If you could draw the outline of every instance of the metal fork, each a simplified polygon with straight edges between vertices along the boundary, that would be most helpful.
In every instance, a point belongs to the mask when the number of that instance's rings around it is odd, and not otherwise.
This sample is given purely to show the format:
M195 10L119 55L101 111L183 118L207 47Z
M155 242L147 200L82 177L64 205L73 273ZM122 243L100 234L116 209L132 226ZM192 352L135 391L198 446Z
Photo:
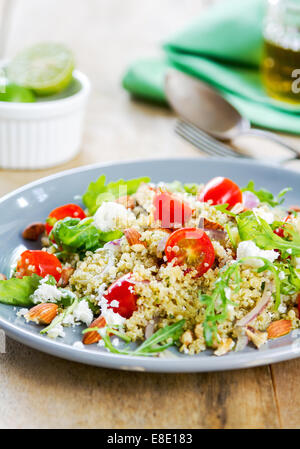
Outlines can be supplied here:
M216 139L212 137L197 127L186 121L182 120L177 120L175 128L175 132L186 140L205 153L211 156L227 157L236 158L252 158L250 157L236 152L228 146L220 142Z

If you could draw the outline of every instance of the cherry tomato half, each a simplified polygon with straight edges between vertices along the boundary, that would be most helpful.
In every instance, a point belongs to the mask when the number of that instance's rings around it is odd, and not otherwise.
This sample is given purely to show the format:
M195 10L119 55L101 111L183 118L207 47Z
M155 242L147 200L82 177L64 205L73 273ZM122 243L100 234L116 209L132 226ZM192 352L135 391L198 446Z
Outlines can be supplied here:
M275 229L274 230L273 232L280 237L284 238L284 225L283 227L279 227ZM284 219L284 222L289 222L292 217L293 216L289 215Z
M213 205L225 204L227 203L230 210L236 203L242 203L242 193L239 187L231 180L227 178L221 177L217 177L212 179L205 185L204 189L200 193L199 197L199 201L204 202L211 200Z
M119 313L122 317L126 318L130 318L133 313L136 309L136 303L138 296L134 292L134 283L132 280L132 273L128 273L120 278L109 287L106 294L104 297L108 302L108 304L115 300L119 303L117 306L112 305L111 307L115 313Z
M185 223L192 215L192 209L184 202L178 199L173 197L170 193L166 192L161 192L156 194L153 201L154 209L154 220L156 221L161 220L161 227L174 229L175 228L182 227Z
M58 282L61 276L62 268L61 262L59 260L54 254L50 254L44 251L38 250L25 250L21 255L17 265L16 273L17 277L21 278L24 276L30 276L34 273L42 277L46 277L48 275L52 275L56 280Z
M67 217L73 218L77 218L82 219L86 218L86 214L84 212L81 207L75 204L68 204L61 206L51 211L46 222L46 231L48 235L49 235L56 221L61 220Z
M174 265L181 265L186 264L189 269L197 269L197 277L202 275L213 265L215 258L215 252L211 241L207 235L203 230L196 228L183 228L173 232L169 237L166 243L165 252L168 262L172 261L176 258Z

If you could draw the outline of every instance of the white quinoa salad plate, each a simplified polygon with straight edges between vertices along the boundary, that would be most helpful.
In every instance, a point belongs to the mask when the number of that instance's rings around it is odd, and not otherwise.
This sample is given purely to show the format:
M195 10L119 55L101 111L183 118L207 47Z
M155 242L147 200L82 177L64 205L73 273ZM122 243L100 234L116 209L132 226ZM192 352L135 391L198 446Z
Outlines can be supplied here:
M56 180L71 175L73 191L68 201L56 192L47 209L47 197L42 200L44 215L39 213L25 222L17 234L21 243L10 259L11 266L0 274L0 302L10 316L7 328L0 322L9 335L13 335L12 327L31 333L47 344L39 349L55 353L54 346L67 346L69 351L89 355L91 360L77 359L93 363L90 357L104 359L96 364L114 366L106 361L116 357L126 369L135 360L134 368L160 370L157 364L176 361L176 371L194 358L198 367L189 370L201 371L210 358L214 361L209 369L224 369L268 363L269 352L281 350L287 335L290 341L286 346L294 348L289 356L277 359L296 357L300 302L300 203L289 203L288 198L293 194L291 185L277 180L278 191L271 191L253 176L240 183L236 176L228 176L232 162L202 161L184 160L183 165L199 166L180 176L180 161L174 161L176 178L170 172L158 179L154 169L147 170L146 161L136 171L139 177L106 177L107 167L78 169L31 185L30 191L50 192ZM77 190L76 175L82 177L88 181L84 190ZM247 171L240 161L244 173L255 174L253 167L263 170L264 166L252 163ZM279 169L264 168L281 172L286 181L290 172ZM13 194L23 199L23 211L27 196L21 192ZM215 360L232 359L228 366ZM147 164L163 164L167 161L154 161ZM234 364L242 357L244 365ZM130 172L123 164L123 173ZM26 343L39 348L38 343ZM209 170L215 175L208 179Z

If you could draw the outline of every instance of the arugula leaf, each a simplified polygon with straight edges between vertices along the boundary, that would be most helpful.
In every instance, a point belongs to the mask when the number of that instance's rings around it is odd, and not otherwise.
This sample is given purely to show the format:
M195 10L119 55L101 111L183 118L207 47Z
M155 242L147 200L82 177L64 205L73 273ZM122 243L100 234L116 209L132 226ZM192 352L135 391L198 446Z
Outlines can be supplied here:
M260 217L258 217L251 211L247 211L238 215L236 219L241 240L252 240L259 248L267 250L277 249L283 251L282 258L286 257L291 254L296 256L300 256L300 234L295 229L293 225L289 223L284 223L284 230L291 238L291 240L287 240L274 233L271 226L264 220Z
M165 184L168 191L171 192L180 192L184 193L185 192L195 196L196 195L197 195L199 189L199 185L195 183L191 183L183 184L179 181L175 180L173 182Z
M104 201L113 201L121 196L134 194L137 190L141 183L146 183L150 182L150 177L143 177L126 181L122 179L118 181L106 184L106 179L105 175L101 175L96 182L91 182L88 187L87 191L83 195L82 199L85 205L88 209L90 214L93 215Z
M200 187L198 184L194 183L186 183L188 184L184 184L184 187L183 185L185 192L186 192L195 196L197 195Z
M147 339L135 350L131 350L127 349L119 350L112 344L108 334L111 332L112 328L106 328L106 331L104 335L101 333L104 342L106 347L109 351L114 353L126 355L141 356L153 356L154 353L158 353L163 351L173 345L177 342L183 332L183 327L185 323L185 320L181 320L173 324L160 329ZM121 335L120 338L124 338ZM116 335L118 334L114 332Z
M26 276L21 279L15 278L0 281L0 302L6 304L23 307L27 307L33 305L33 300L32 302L31 296L38 287L39 283L42 278L35 274L31 276Z
M276 198L270 191L269 191L265 189L255 190L255 185L253 180L252 180L250 181L249 181L248 185L242 189L241 188L242 192L247 191L249 191L255 194L262 203L266 203L273 207L274 207L283 203L284 201L284 196L287 192L293 190L290 188L286 188L280 191Z
M87 218L82 220L75 218L70 218L68 217L57 222L51 232L50 237L53 237L57 245L63 248L63 250L71 253L74 252L79 252L94 251L104 245L105 243L119 238L123 235L121 231L116 230L116 231L103 232L98 230L94 224L93 218Z
M214 206L216 210L217 210L230 216L235 217L236 217L236 214L228 210L228 208L229 204L227 203L223 203L225 204L222 204Z
M236 261L221 273L215 284L211 295L203 294L199 291L199 301L206 306L203 324L204 336L207 346L212 346L218 330L217 325L227 319L227 307L229 304L236 305L226 296L226 290L232 281L233 282L235 294L239 291L241 281L240 270L240 265L251 259L258 259L262 261L263 265L255 270L259 273L265 271L270 271L272 274L274 279L275 289L274 295L275 301L274 309L278 310L281 300L282 287L282 283L279 277L279 271L277 265L262 257L248 257ZM297 280L293 278L292 282L295 282L295 287L300 289L300 279ZM297 276L295 272L293 274Z

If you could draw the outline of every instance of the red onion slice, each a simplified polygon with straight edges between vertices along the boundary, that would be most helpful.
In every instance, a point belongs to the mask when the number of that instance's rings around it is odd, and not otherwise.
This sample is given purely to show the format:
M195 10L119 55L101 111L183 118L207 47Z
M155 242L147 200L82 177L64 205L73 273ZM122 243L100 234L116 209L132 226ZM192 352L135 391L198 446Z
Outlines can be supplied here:
M260 203L258 197L253 193L249 191L245 191L242 195L243 195L243 203L244 207L251 210L254 208L258 207L258 206Z
M236 326L240 326L241 327L245 326L255 319L265 308L268 304L271 299L272 295L272 288L271 284L267 284L269 285L265 287L264 292L261 298L253 309L236 323Z
M212 239L220 241L222 241L226 239L227 234L224 230L220 229L213 229L210 227L205 226L205 222L210 221L208 220L207 220L202 217L200 217L198 228L204 230L208 236ZM221 226L216 223L211 222L212 225Z

